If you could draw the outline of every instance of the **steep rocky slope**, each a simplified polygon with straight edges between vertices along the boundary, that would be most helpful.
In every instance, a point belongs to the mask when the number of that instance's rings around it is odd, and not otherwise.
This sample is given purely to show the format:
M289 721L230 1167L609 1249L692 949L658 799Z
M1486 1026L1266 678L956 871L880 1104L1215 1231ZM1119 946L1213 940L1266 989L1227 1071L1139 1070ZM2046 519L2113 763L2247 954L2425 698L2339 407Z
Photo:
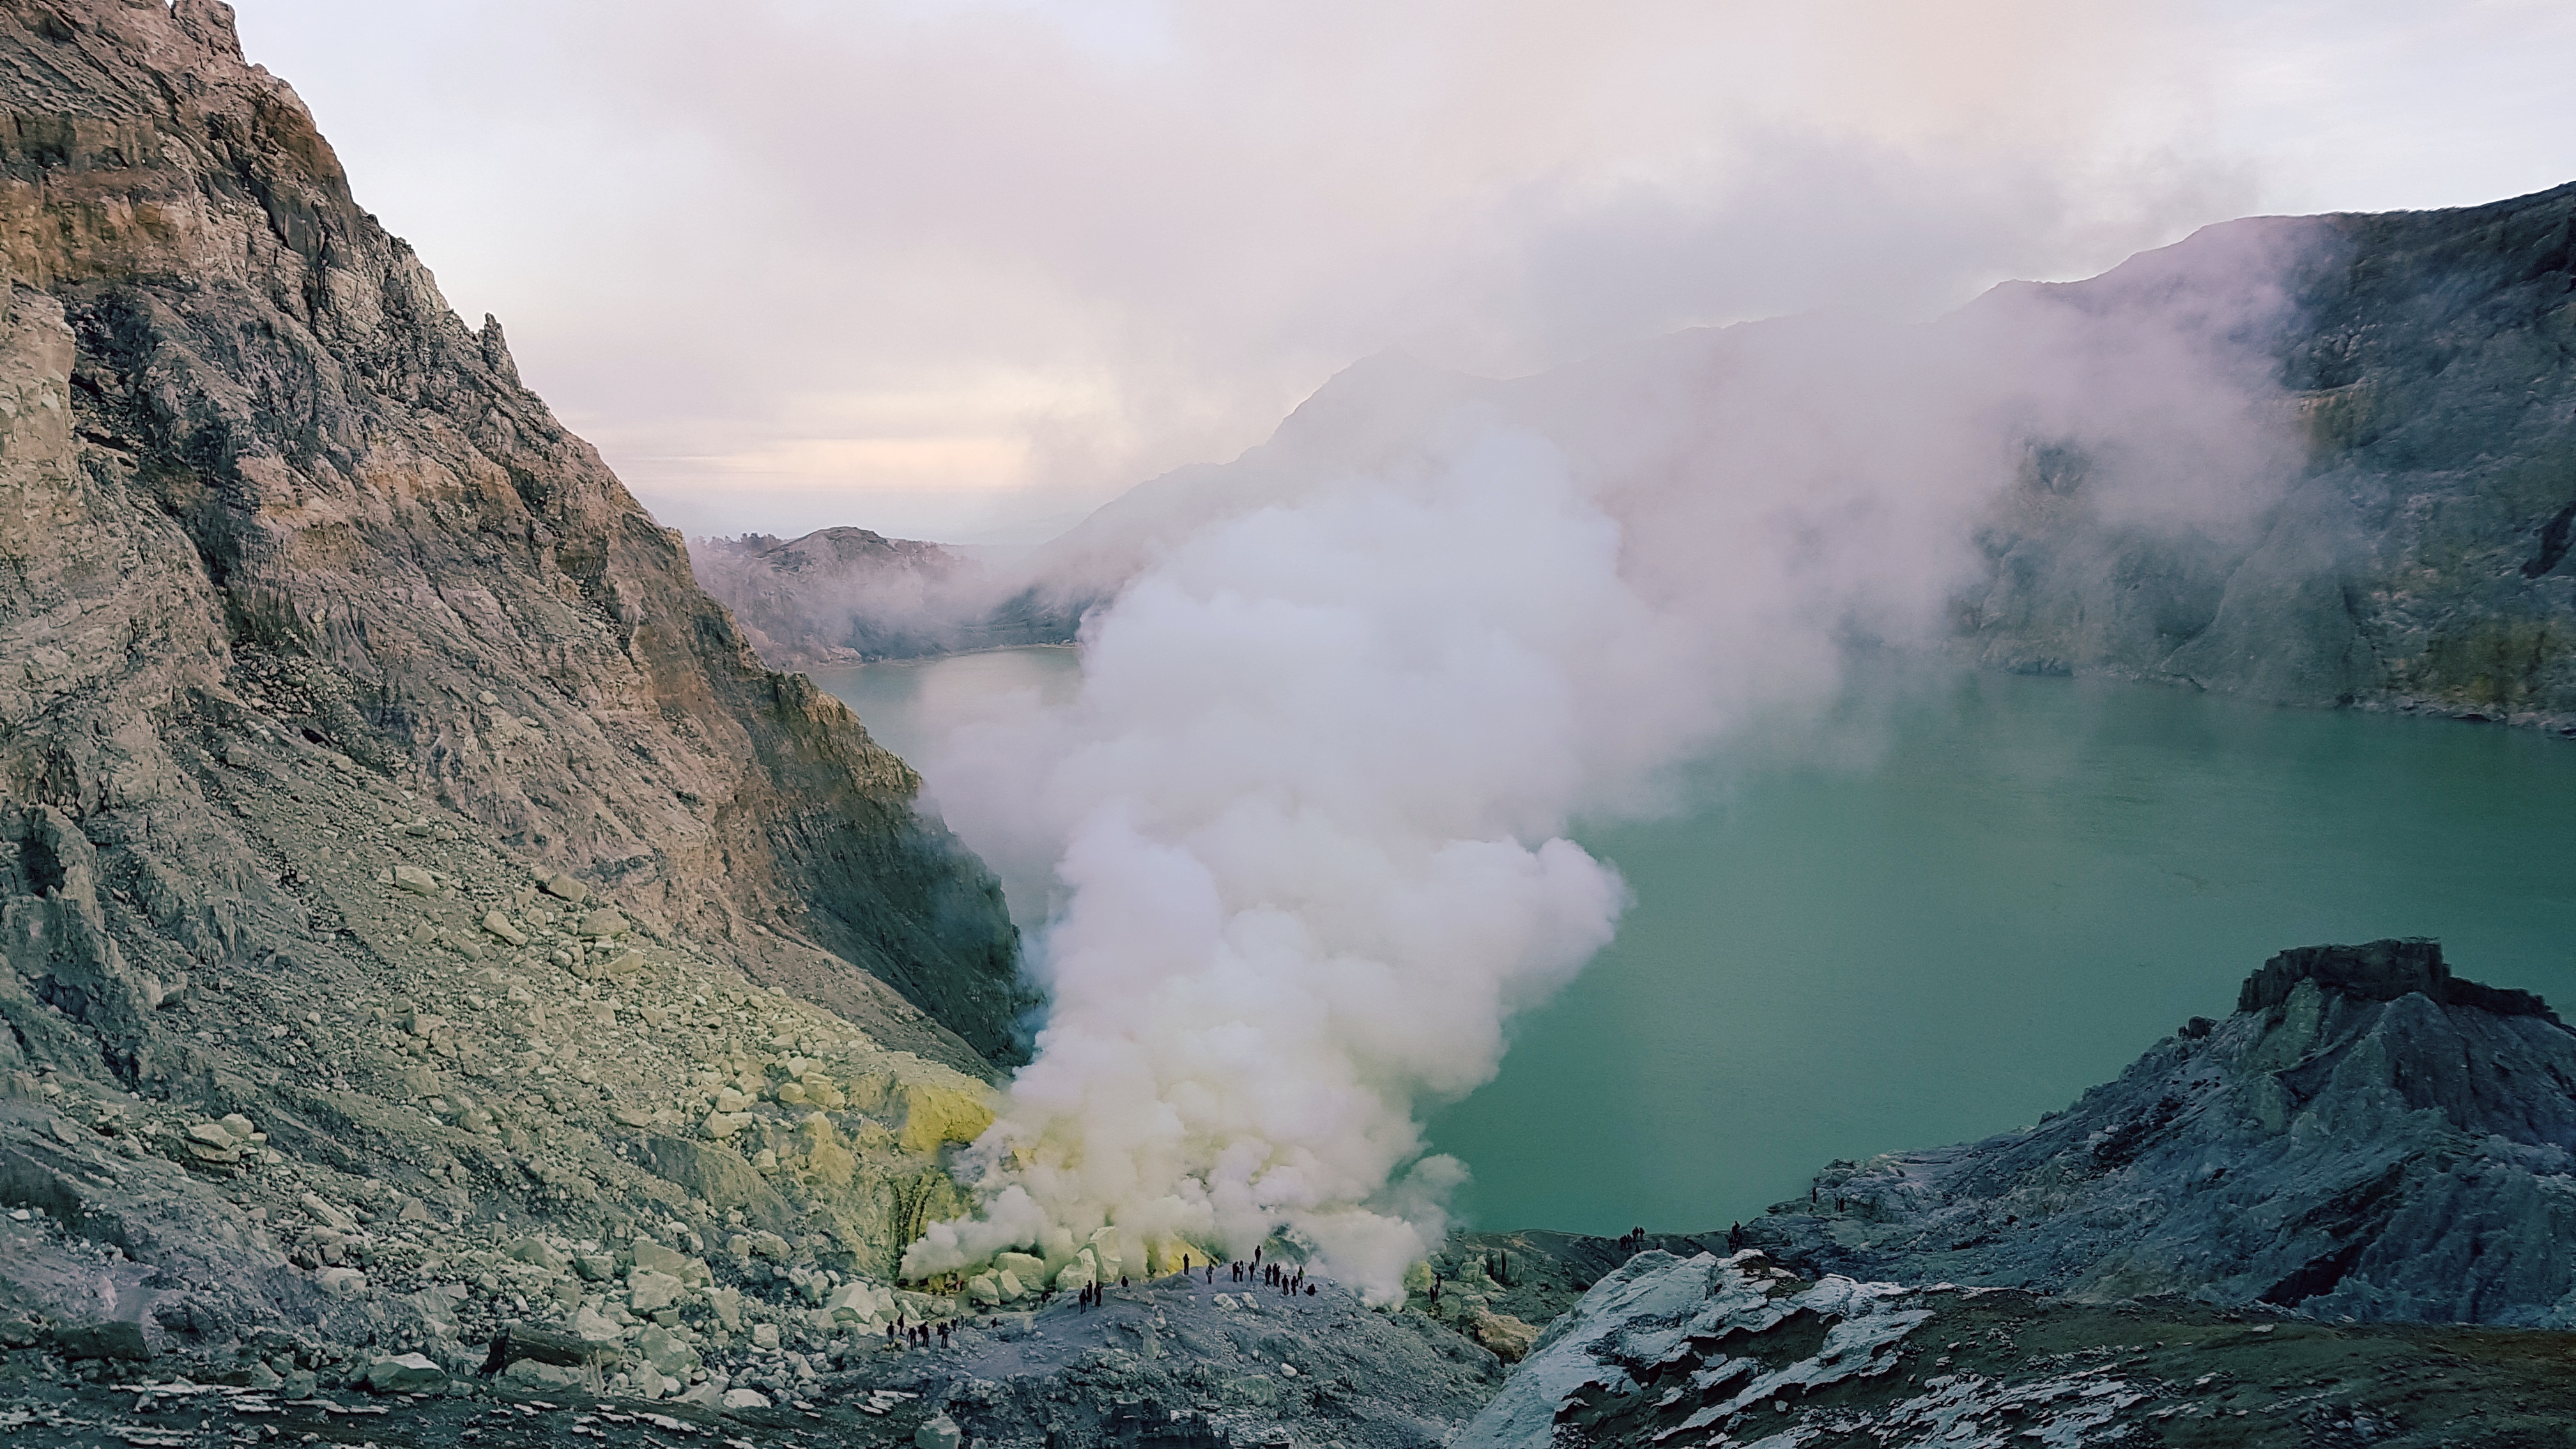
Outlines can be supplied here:
M519 382L497 323L470 331L448 310L426 268L352 201L345 176L290 89L241 59L224 5L91 3L0 6L0 68L8 110L0 148L0 238L10 275L6 345L5 563L11 585L0 605L0 786L29 904L51 881L39 806L56 811L99 845L108 925L137 980L253 961L308 939L312 922L275 847L226 822L213 784L229 742L266 733L327 746L373 778L454 806L525 857L566 869L685 937L732 942L749 971L825 1004L858 1006L873 972L994 1056L1013 1049L1015 941L991 877L911 807L918 781L833 699L758 666L726 614L691 581L684 549Z
M741 1376L798 1379L788 1349L888 1315L955 1312L953 1300L892 1296L893 1253L924 1216L956 1205L939 1155L988 1121L988 1085L1025 1009L1013 935L991 875L913 807L918 780L805 679L768 673L690 576L685 552L517 380L497 324L465 328L412 253L365 214L292 91L242 58L222 4L0 0L0 954L0 1345L42 1341L50 1365L176 1354L191 1372L348 1374L404 1346L462 1365L503 1318L557 1330L649 1397Z
M1804 1269L1878 1278L2021 1287L2092 1300L2178 1293L2225 1305L2272 1304L2322 1318L2576 1327L2576 1037L2536 997L2457 980L2429 941L2285 951L2247 981L2237 1012L2218 1023L2201 1017L2153 1047L2121 1076L2029 1129L1966 1145L1835 1164L1817 1178L1811 1198L1779 1205L1747 1229L1749 1241Z
M2576 567L2569 559L2576 481L2576 183L2473 209L2230 223L2091 282L2050 289L2083 306L2088 293L2136 285L2138 271L2222 276L2238 252L2231 235L2253 227L2296 228L2278 323L2254 342L2297 407L2307 435L2306 459L2253 529L2226 537L2143 528L2108 517L2088 490L2089 459L2040 453L1985 535L1991 578L1960 605L1971 649L1988 662L2041 671L2097 670L2188 682L2292 704L2362 706L2499 719L2576 732Z

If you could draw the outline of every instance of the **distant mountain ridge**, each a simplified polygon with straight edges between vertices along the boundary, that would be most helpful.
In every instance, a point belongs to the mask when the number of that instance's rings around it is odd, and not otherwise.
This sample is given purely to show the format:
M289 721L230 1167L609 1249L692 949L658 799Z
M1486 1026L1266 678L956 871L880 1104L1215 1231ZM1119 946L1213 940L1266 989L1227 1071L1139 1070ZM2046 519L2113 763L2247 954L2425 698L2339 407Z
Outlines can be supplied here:
M1952 601L1952 647L1979 665L2035 674L2104 674L2220 690L2270 702L2449 715L2576 733L2576 316L2576 184L2489 205L2441 211L2251 219L2217 225L2085 282L2005 285L1930 328L1935 335L1969 336L2000 310L2035 304L2105 319L2164 297L2185 310L2248 284L2249 252L2279 258L2278 301L2240 341L2268 376L2248 380L2276 391L2299 455L2281 466L2257 515L2223 529L2173 528L2127 516L2102 491L2099 457L2034 436L2021 474L1999 493L1976 534L1983 565ZM991 615L954 637L1060 642L1152 556L1192 528L1279 499L1314 474L1372 469L1417 447L1462 404L1582 447L1585 407L1655 396L1677 410L1717 397L1800 341L1797 321L1675 334L1517 380L1493 381L1440 371L1395 354L1365 359L1330 380L1260 445L1227 464L1190 466L1137 486L1034 554Z
M793 669L929 656L1006 645L1069 642L1079 619L1071 614L1017 613L999 600L1009 587L972 554L931 542L888 538L867 529L833 526L788 541L761 534L695 540L690 548L692 567L703 588L730 608L749 642L772 668Z

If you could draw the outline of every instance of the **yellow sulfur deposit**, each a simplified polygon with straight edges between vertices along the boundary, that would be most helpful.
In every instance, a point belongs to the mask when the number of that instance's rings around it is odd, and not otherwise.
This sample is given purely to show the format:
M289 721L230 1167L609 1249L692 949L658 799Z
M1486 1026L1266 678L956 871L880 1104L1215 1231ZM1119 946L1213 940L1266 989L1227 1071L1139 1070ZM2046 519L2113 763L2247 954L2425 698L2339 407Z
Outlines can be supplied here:
M847 1187L859 1160L843 1143L831 1120L825 1113L818 1111L808 1115L797 1128L801 1149L807 1159L807 1170L817 1183L833 1188Z
M904 1121L896 1141L906 1152L927 1153L948 1142L970 1142L995 1120L988 1090L960 1076L955 1085L914 1082L904 1084L901 1090L905 1108Z

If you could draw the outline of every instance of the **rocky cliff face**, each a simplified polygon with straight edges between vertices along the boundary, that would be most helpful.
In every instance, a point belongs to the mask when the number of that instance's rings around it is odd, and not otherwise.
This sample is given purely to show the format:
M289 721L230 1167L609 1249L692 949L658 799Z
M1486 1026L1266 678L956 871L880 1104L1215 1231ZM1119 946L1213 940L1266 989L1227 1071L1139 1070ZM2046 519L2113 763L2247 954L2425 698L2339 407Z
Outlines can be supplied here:
M2332 216L2258 225L2295 227L2300 245L2278 325L2254 342L2297 408L2308 456L2254 529L2232 538L2144 529L2107 520L2087 488L2087 459L2039 455L1986 533L1991 577L1961 602L1962 633L1985 662L2037 672L2098 671L2185 682L2284 703L2355 706L2505 720L2576 733L2576 352L2576 184L2492 205L2435 212ZM2172 249L2153 264L2186 275L2231 267L2230 228L2220 227ZM2125 269L2057 291L2071 298L2131 284Z
M67 1355L189 1353L200 1371L346 1374L399 1343L462 1363L503 1317L554 1326L650 1396L786 1365L745 1356L763 1330L794 1345L933 1304L889 1295L893 1256L924 1216L957 1205L937 1154L981 1128L992 1063L1014 1049L1016 942L990 874L912 808L918 781L834 700L757 664L728 614L692 582L685 552L517 379L498 325L463 326L412 252L355 205L332 153L287 85L243 61L223 4L0 0L0 955L0 1347L43 1338Z
M412 251L356 206L336 159L287 85L242 61L223 5L93 3L1 7L0 253L8 266L5 561L12 585L0 607L0 799L23 860L44 858L50 819L99 845L103 907L133 971L162 979L263 958L310 933L281 845L250 838L222 805L225 751L242 739L281 738L345 755L367 778L452 806L521 858L566 870L686 938L724 941L759 979L857 1010L872 972L995 1057L1013 1049L1015 941L989 874L911 808L918 781L833 699L758 666L730 619L692 582L681 540L652 523L595 455L519 383L498 323L464 327Z
M2576 1327L2576 1037L2535 997L2455 979L2429 941L2285 951L2247 981L2237 1012L2220 1023L2197 1018L2110 1082L2032 1128L1971 1144L1834 1165L1817 1178L1811 1199L1782 1204L1747 1229L1749 1240L1807 1268L1910 1281L2008 1285L2099 1301L2174 1292L2221 1304L2275 1304L2318 1317Z

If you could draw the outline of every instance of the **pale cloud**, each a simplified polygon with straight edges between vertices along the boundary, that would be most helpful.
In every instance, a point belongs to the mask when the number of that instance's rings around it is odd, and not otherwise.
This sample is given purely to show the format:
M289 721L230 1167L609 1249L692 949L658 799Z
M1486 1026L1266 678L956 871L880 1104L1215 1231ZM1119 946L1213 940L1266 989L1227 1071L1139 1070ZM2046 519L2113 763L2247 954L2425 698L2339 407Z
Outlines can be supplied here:
M311 101L367 204L418 246L462 311L501 315L526 375L666 517L696 530L855 524L951 536L1006 514L1054 513L1176 464L1232 455L1336 368L1389 346L1461 368L1515 372L1672 327L1835 305L1921 316L2007 276L2073 277L2247 209L2452 204L2576 174L2548 80L2576 50L2561 6L2193 6L1843 0L1788 6L1685 0L1238 4L753 0L732 4L244 0L245 45ZM2374 187L2373 150L2395 158L2402 183ZM2478 151L2454 176L2435 154Z

